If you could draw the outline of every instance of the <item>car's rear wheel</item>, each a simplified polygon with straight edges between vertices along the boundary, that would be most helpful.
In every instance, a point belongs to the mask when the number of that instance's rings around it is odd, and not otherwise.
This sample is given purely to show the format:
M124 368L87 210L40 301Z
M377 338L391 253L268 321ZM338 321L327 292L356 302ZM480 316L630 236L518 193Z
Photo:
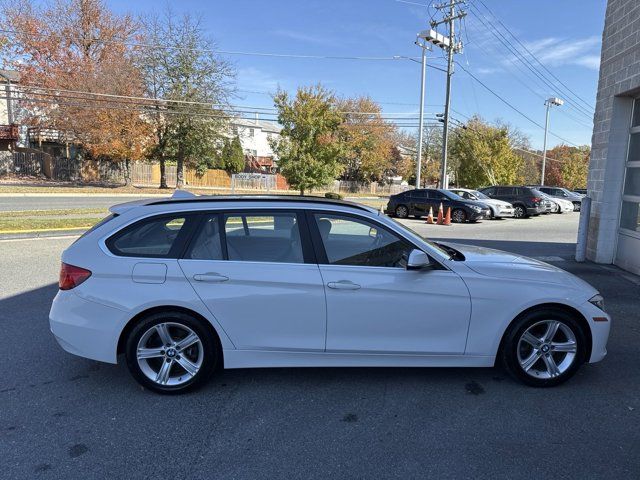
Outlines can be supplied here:
M514 205L514 218L525 218L527 215L526 209L524 206L520 205L516 205L515 207Z
M404 205L400 205L396 207L395 211L395 215L399 218L407 218L409 214L409 212L408 208Z
M132 375L142 386L161 393L174 393L183 392L196 387L206 381L215 368L217 361L217 345L210 332L199 319L181 312L163 312L150 315L139 322L131 331L128 336L125 349L127 364Z
M461 209L456 209L454 210L453 210L451 218L454 223L463 223L467 220L467 216L465 211Z
M537 387L548 387L560 384L572 377L586 358L586 339L583 329L575 317L561 310L543 309L529 313L515 320L505 335L501 351L502 362L511 375L525 384Z

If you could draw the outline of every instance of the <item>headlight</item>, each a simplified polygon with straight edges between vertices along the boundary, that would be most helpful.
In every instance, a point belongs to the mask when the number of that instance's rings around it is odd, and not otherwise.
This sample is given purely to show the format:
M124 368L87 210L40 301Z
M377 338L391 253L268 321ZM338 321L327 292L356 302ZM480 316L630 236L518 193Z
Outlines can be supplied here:
M481 212L482 210L482 208L478 206L471 206L471 209L477 212Z
M596 295L592 297L589 301L589 302L603 311L605 311L604 300L603 296L599 294L596 294Z

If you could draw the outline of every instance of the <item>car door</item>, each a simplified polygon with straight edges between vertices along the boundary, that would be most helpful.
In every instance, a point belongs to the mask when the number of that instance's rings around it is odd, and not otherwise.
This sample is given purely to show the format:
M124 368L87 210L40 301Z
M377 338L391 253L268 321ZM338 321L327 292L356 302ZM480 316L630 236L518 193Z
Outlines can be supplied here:
M322 351L325 345L326 311L324 288L318 266L315 261L307 230L300 227L299 213L292 211L243 210L224 213L214 213L205 215L187 251L179 263L185 275L206 306L238 349L271 350Z
M423 216L428 215L429 211L429 206L428 191L423 189L417 189L410 192L412 214L419 216Z
M415 246L395 232L372 220L350 214L315 212L308 216L320 269L326 289L327 319L326 352L421 354L463 354L465 347L471 308L469 293L464 283L457 274L437 264L432 268L420 270L406 270L406 260L409 253Z

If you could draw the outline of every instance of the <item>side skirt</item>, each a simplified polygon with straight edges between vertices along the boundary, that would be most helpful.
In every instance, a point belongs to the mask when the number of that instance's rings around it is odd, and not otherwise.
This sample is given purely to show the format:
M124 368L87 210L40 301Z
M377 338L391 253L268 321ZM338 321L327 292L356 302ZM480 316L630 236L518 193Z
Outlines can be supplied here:
M311 367L493 367L495 360L495 356L439 355L370 354L307 352L268 351L256 350L224 350L224 365L226 369L247 368Z

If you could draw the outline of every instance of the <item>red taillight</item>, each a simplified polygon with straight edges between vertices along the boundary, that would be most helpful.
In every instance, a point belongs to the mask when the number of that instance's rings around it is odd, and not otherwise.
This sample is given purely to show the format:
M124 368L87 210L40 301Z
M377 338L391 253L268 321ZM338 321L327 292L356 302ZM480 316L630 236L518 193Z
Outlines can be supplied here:
M92 272L86 269L64 263L62 263L61 266L59 280L59 290L69 290L81 284L91 276Z

